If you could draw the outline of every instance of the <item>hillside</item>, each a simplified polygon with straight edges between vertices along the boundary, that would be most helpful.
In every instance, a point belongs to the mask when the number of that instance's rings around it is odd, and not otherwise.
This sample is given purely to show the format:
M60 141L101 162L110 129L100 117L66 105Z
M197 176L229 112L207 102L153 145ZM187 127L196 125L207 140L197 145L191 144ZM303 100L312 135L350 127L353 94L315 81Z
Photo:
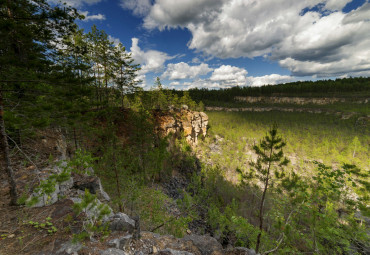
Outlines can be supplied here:
M0 255L88 255L238 255L293 254L370 254L369 114L370 78L360 77L321 81L308 81L258 87L233 86L259 79L248 75L247 70L210 57L205 64L198 58L172 52L140 48L137 37L131 37L132 47L125 47L120 40L94 25L86 29L87 22L104 21L112 17L78 10L101 1L67 1L71 5L42 0L0 1ZM120 6L127 9L138 3L146 5L145 12L167 1L123 1ZM232 86L228 90L187 89L198 84L217 87ZM203 17L215 17L216 11L224 11L223 1L214 1L211 14ZM123 22L105 23L107 30L119 23L121 33L130 22ZM155 35L135 28L141 39ZM166 89L161 79L170 86L178 86L184 90ZM160 43L161 47L171 49L169 42L168 38ZM179 12L189 9L172 3ZM281 74L267 77L288 78ZM170 63L185 58L188 62ZM105 1L103 11L112 1ZM148 38L146 47L153 46ZM355 74L366 72L363 68Z

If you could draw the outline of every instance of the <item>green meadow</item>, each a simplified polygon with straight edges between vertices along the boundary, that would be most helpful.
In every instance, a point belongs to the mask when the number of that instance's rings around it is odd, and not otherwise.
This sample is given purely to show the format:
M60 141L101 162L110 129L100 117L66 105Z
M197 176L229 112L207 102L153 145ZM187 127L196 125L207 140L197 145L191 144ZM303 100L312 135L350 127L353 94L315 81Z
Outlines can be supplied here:
M310 174L306 170L312 169L312 161L315 160L322 162L328 165L337 166L343 163L354 164L363 169L368 171L369 162L369 143L370 145L369 127L365 125L359 125L356 117L344 120L337 116L333 115L305 113L289 113L276 111L268 112L223 112L209 111L208 113L210 126L209 135L205 140L199 151L204 151L203 155L207 155L209 163L218 165L229 173L232 173L238 167L247 167L247 162L254 158L251 151L254 144L258 143L272 124L276 123L282 136L285 140L287 144L284 151L291 161L290 167L303 174ZM212 151L213 147L217 148Z

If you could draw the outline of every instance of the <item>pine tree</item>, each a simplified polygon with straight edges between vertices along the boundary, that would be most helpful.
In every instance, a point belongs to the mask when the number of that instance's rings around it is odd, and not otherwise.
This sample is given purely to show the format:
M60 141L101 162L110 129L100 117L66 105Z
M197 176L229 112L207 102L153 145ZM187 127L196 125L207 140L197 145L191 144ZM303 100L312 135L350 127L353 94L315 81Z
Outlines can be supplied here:
M115 87L120 91L120 96L121 106L124 107L124 98L126 94L135 92L137 89L137 85L140 81L136 79L137 77L137 71L140 71L139 65L133 64L134 60L131 56L131 53L127 53L124 46L120 42L116 47L114 52L115 64L115 80L114 78Z
M55 56L58 39L71 32L76 27L74 20L78 15L74 9L68 8L52 7L44 0L36 0L32 1L24 0L12 1L8 0L0 2L0 93L2 98L0 102L1 116L1 149L4 153L4 158L11 188L11 203L14 204L16 200L16 188L10 165L7 142L9 130L16 130L19 137L23 131L34 126L42 125L48 122L50 111L45 111L49 106L45 97L50 95L53 85L52 75L53 61Z
M254 146L253 149L258 156L256 162L250 162L251 169L249 173L245 173L238 170L243 180L252 179L256 179L262 182L262 186L263 190L259 208L258 219L259 217L259 233L257 237L256 248L257 254L260 248L261 237L263 229L264 219L264 207L267 193L273 181L281 180L285 176L284 172L284 168L290 161L284 156L283 149L286 144L280 136L278 136L277 126L273 125L266 136L263 138L259 144Z

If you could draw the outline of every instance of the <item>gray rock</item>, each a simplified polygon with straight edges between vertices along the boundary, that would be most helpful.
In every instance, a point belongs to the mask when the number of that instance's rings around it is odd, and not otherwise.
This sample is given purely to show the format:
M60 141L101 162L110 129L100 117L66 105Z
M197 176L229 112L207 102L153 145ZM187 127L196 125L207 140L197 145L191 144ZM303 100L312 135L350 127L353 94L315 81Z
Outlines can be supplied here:
M192 241L194 245L195 246L199 249L202 254L203 255L209 255L216 251L222 251L222 245L214 238L210 236L201 235L197 235L194 234L186 236L181 240L186 241Z
M60 191L59 186L57 183L55 186L55 189L53 193L48 195L46 194L43 195L38 192L37 193L35 192L31 195L27 201L27 202L31 200L34 197L38 197L38 202L30 207L42 207L48 205L53 204L58 201L58 195Z
M246 248L244 247L236 247L234 248L233 249L233 254L238 255L256 255L256 254L255 250Z
M92 219L96 219L100 213L99 206L99 205L103 204L99 201L101 200L96 199L95 204L95 206L90 206L84 211L86 215L87 218ZM110 219L109 218L113 216L113 211L107 204L109 211L110 209L110 213L108 216L104 216L102 220L104 221L102 222L106 222ZM70 196L70 200L71 200L75 203L81 203L81 198L71 197Z
M101 255L127 255L127 253L121 250L114 248L110 248L101 252Z
M125 236L123 238L119 239L118 244L118 248L122 250L124 250L125 246L129 243L132 238L132 235L129 235Z
M192 255L194 254L186 251L180 251L167 248L167 249L162 250L158 252L158 255Z
M110 224L109 229L112 231L128 231L132 233L135 227L135 221L132 219L127 215L123 213L117 213L109 218Z
M60 191L59 195L66 195L73 186L73 177L70 177L67 181L60 183L59 186Z
M115 239L109 240L107 243L108 246L114 248L119 248L119 239L117 238Z
M73 188L85 191L85 189L88 189L91 194L96 194L99 189L99 178L95 176L84 175L82 174L72 173L74 180Z
M81 243L73 243L70 241L67 242L61 245L61 248L55 253L58 254L68 254L77 255L79 250L83 247Z

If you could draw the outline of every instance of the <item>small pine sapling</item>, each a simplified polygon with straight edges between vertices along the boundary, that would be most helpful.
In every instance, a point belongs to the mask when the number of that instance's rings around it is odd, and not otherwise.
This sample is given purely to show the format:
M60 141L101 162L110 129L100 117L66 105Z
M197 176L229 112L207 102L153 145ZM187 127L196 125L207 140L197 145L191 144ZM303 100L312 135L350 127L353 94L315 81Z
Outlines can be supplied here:
M236 170L240 173L243 182L244 181L250 179L256 179L262 182L263 193L260 201L258 219L259 217L259 233L257 237L256 246L256 252L258 253L260 246L261 237L263 228L264 218L264 206L266 198L266 194L272 181L280 180L285 177L284 168L290 161L285 157L283 152L283 148L286 144L283 140L278 134L277 127L275 123L271 128L266 136L262 139L258 145L253 146L253 151L257 154L257 158L256 162L250 162L251 169L247 174L239 169Z

